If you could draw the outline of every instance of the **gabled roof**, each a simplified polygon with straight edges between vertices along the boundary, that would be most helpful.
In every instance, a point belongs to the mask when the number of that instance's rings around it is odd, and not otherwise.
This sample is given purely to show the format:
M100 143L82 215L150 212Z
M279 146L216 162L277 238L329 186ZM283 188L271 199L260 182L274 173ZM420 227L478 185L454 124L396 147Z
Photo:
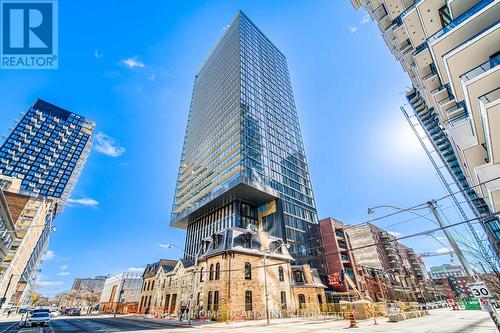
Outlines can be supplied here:
M142 276L143 278L147 278L155 276L159 269L161 268L165 270L166 268L164 267L172 267L172 270L176 265L178 260L160 259L159 261L151 264L147 264L144 271Z

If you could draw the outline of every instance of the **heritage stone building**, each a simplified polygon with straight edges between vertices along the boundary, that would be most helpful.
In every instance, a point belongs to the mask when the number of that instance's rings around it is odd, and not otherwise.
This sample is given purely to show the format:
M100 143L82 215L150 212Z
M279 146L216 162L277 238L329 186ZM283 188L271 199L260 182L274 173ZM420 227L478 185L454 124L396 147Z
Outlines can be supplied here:
M209 237L202 240L197 265L192 261L183 259L179 260L173 269L157 269L152 296L150 290L143 290L141 296L140 312L160 316L179 314L179 310L187 308L193 309L193 318L211 318L220 320L231 319L261 319L266 317L266 291L270 317L282 317L300 312L315 313L320 312L325 301L324 287L316 270L307 265L293 265L293 259L281 239L262 232L233 227L220 231ZM191 294L193 296L191 306L189 302Z
M155 294L155 287L158 287L158 285L155 286L156 279L159 271L168 272L175 268L177 261L173 260L162 259L157 262L147 265L142 276L143 280L143 283L141 291L141 299L139 305L139 312L142 313L148 312L149 308L151 307L152 299ZM154 301L156 304L156 299Z

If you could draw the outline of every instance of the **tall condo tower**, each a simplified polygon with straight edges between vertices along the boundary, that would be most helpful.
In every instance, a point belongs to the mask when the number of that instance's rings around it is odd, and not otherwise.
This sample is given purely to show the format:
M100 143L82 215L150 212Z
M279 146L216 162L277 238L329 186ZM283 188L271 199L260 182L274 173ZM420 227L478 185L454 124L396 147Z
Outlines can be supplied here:
M273 235L281 238L290 245L290 251L298 264L308 264L321 269L321 246L316 208L296 109L285 56L241 10L236 16L195 77L195 81L177 182L170 225L187 230L185 250L190 255L197 254L202 239L228 227L257 228L259 211L275 212L262 218L263 229Z

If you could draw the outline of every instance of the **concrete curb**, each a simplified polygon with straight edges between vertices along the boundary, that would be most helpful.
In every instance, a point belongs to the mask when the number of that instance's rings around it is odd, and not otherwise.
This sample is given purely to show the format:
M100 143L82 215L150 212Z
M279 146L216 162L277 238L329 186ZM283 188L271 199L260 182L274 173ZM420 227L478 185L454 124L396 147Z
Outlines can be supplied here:
M171 322L162 320L158 320L145 318L141 319L141 318L121 317L119 318L121 319L138 322L147 322L159 324L164 324L165 326L182 327L191 328L196 326L185 324L181 324L175 321Z

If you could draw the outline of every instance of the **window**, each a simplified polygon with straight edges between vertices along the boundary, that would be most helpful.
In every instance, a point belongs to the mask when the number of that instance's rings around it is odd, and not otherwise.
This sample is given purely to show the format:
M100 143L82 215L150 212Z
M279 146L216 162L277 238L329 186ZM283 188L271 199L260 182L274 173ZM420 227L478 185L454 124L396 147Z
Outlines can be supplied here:
M244 273L246 281L247 280L248 280L252 279L251 266L252 265L248 262L246 262L245 265Z
M219 280L220 278L220 263L217 263L215 267L215 280Z
M318 298L318 302L320 306L323 304L322 297L323 296L319 294L317 296Z
M214 265L212 264L210 265L209 274L209 279L210 281L213 280L214 274Z
M247 234L243 235L243 247L246 248L251 248L252 242L252 238L251 234Z
M306 307L306 303L305 296L304 294L300 294L298 295L299 305L299 309L304 309Z
M205 273L203 272L204 270L203 266L200 270L200 280L198 281L202 282L204 281L203 274Z
M297 270L293 272L294 276L294 279L296 283L304 283L304 281L302 271L298 270Z
M286 292L285 291L281 291L280 295L281 301L281 309L287 309L286 294Z
M245 311L252 311L252 291L247 290L245 293Z
M201 294L199 291L197 294L197 298L196 305L199 305L200 303L200 298Z
M212 306L212 291L209 291L208 294L207 307L207 311L210 311Z
M278 269L279 275L279 281L282 282L284 281L284 271L282 267L280 265Z
M214 311L218 311L219 301L219 291L215 291L214 293L213 308Z

